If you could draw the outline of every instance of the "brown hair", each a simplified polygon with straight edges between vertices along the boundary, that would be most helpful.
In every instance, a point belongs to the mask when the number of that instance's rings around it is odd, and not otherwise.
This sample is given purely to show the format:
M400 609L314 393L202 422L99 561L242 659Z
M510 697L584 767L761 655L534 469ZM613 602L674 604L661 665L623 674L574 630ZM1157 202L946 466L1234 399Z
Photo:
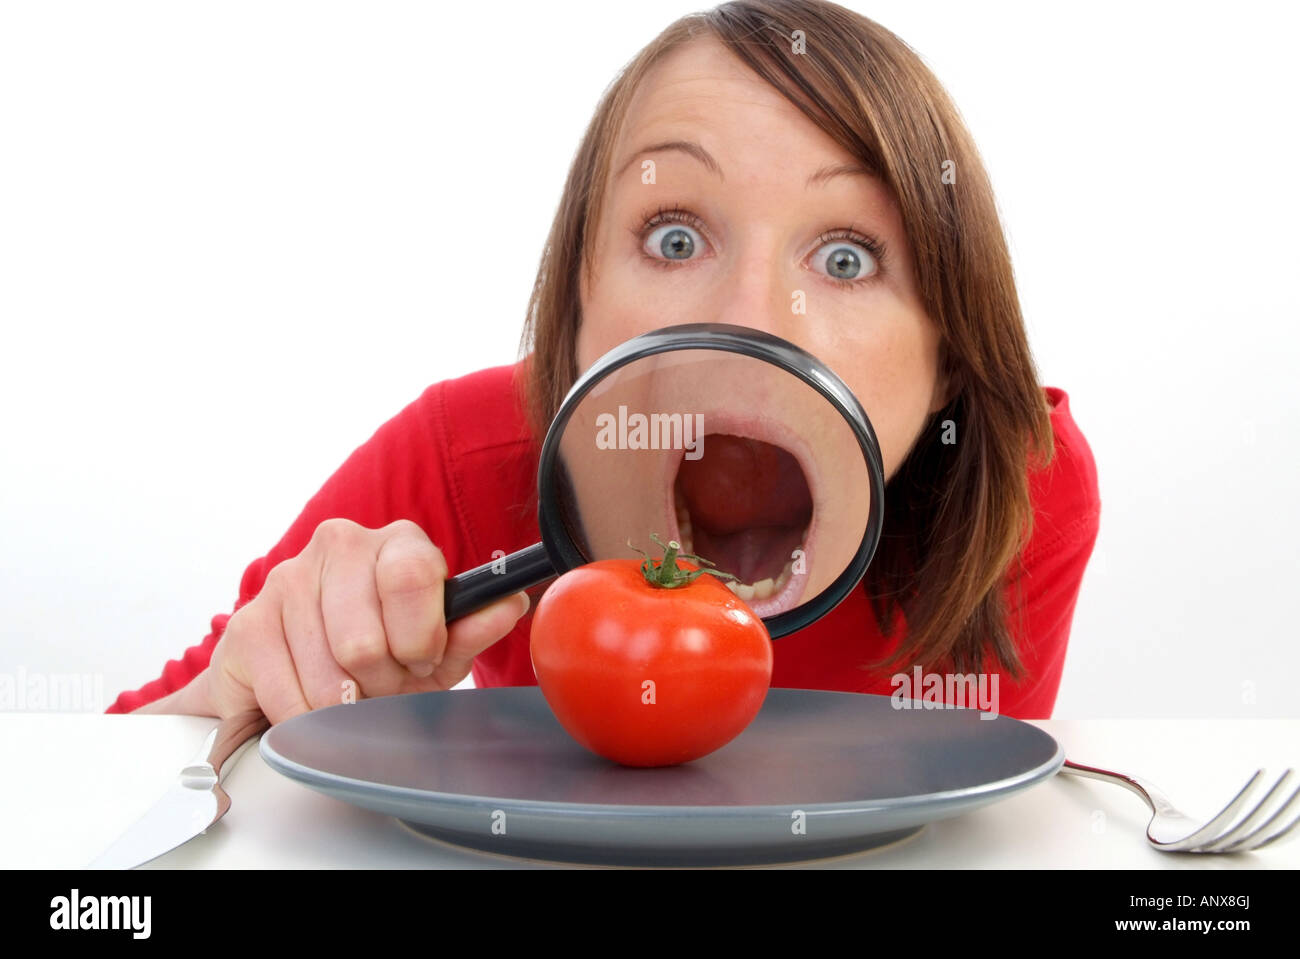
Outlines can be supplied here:
M887 486L882 539L863 583L882 631L889 637L898 608L906 619L907 635L893 655L863 667L886 670L916 664L965 672L984 670L986 645L1014 679L1024 671L1008 628L1000 586L1033 530L1027 471L1034 453L1043 467L1053 459L1053 431L1024 330L1008 249L982 161L960 115L931 71L905 42L868 18L824 0L738 0L675 21L629 62L604 93L573 161L533 287L521 348L526 356L525 400L533 433L539 441L577 375L575 345L580 316L579 258L588 262L619 124L646 72L677 45L704 35L718 39L756 74L776 88L893 191L913 252L917 290L941 336L941 373L947 373L951 402L928 420L916 443ZM956 445L939 442L944 421L953 420L959 433ZM792 34L803 30L805 52L792 53Z

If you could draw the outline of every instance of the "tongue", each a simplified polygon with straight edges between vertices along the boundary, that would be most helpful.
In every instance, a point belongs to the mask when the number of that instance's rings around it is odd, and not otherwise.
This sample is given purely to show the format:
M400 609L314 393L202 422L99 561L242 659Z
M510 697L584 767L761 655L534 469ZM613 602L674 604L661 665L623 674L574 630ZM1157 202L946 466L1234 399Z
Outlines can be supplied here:
M794 550L801 545L804 527L754 527L730 534L714 534L693 523L692 534L692 548L694 553L713 563L720 571L730 573L746 584L753 584L767 578L778 580L786 563L790 561Z
M801 540L812 514L811 493L797 460L782 448L757 440L725 434L708 434L700 460L683 460L676 480L691 518L693 551L748 584L767 577L777 578Z

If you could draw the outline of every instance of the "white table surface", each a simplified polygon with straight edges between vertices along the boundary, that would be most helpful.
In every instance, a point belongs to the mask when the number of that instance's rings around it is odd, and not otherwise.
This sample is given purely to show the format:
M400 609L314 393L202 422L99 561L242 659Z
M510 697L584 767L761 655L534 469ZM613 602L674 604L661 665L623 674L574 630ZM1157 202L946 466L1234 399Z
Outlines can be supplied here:
M0 712L0 868L84 868L162 795L218 722L213 718L173 715L110 715L83 713ZM1220 869L1300 867L1300 838L1249 854L1221 855L1165 854L1148 847L1143 834L1150 814L1138 796L1113 784L1058 775L1020 794L971 813L926 825L920 833L890 847L852 856L798 864L798 868L1075 868ZM265 764L253 742L224 777L233 806L209 831L141 868L584 868L466 850L415 834L390 817L346 804L284 777ZM1287 767L1300 767L1300 719L1244 720L1035 720L1035 724L1062 742L1071 760L1142 776L1162 788L1186 814L1209 818L1229 801L1257 768L1265 767L1270 782Z

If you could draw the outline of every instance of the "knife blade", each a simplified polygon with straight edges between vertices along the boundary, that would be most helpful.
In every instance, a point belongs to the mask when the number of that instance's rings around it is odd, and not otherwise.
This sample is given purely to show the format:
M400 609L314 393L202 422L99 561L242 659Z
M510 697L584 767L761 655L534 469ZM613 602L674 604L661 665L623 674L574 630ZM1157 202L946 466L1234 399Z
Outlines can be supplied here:
M271 724L261 711L248 711L222 720L207 736L197 757L181 770L178 780L153 807L128 828L122 835L87 867L93 869L130 869L146 863L174 849L200 834L224 815L230 806L230 798L221 784L225 773L232 768L245 747Z

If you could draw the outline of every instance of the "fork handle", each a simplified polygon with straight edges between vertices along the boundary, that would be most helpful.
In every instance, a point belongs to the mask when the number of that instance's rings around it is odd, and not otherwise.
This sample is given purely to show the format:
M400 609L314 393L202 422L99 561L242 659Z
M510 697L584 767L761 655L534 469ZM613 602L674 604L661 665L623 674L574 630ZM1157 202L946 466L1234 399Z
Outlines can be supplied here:
M1133 776L1073 762L1066 759L1060 771L1080 777L1096 779L1121 785L1138 795L1156 813L1177 814L1177 811L1161 791L1148 781Z

